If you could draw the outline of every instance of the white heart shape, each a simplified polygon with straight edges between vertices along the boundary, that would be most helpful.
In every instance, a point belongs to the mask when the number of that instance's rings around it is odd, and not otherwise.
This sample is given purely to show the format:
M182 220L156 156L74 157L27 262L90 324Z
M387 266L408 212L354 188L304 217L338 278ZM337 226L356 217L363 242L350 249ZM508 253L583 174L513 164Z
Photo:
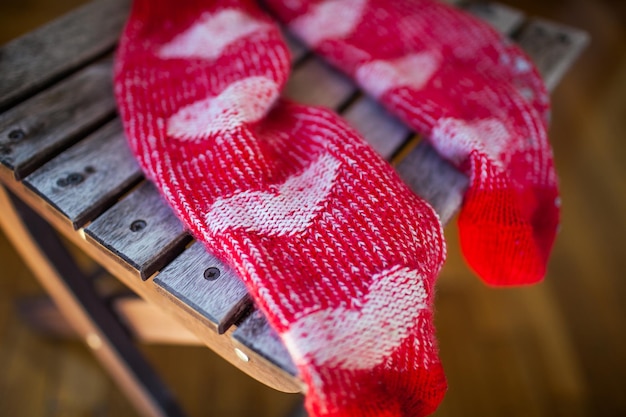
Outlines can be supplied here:
M220 232L230 229L242 229L268 236L277 236L290 235L304 231L308 228L317 214L323 207L323 203L327 198L336 179L341 162L330 155L324 154L300 173L289 178L281 184L277 185L275 192L261 191L244 191L227 198L220 199L214 203L206 217L208 228L213 232Z
M257 31L272 28L267 22L260 21L237 9L222 9L216 13L202 16L200 20L159 49L157 55L164 59L177 58L194 58L215 59L221 55L223 50L232 43Z
M182 108L173 115L169 117L166 123L168 136L182 140L202 140L216 133L232 130L244 124L255 122L263 118L279 95L278 85L271 79L264 77L257 76L243 79L232 83L218 95L206 98L195 102Z
M438 120L431 133L431 141L436 150L445 158L456 164L462 163L472 150L478 150L489 157L491 161L497 164L504 163L505 150L511 150L511 136L505 125L499 119L491 118L470 122L453 118L444 118Z
M430 335L426 334L423 325L419 319L419 313L428 308L428 294L424 286L423 278L418 271L397 266L374 276L372 283L360 309L350 309L342 307L322 310L306 315L294 323L282 336L296 363L314 363L319 366L330 367L338 367L349 370L359 370L370 369L384 362L413 331L418 326L422 336L418 340L432 348ZM429 366L428 357L425 357L424 366Z
M339 39L344 38L352 33L360 21L368 0L327 0L313 6L311 11L293 20L288 26L311 47L315 47L323 41L329 39Z
M419 52L421 53L410 54L400 58L392 60L375 60L364 64L359 67L356 72L356 78L359 84L368 92L375 97L378 98L391 89L401 87L411 87L418 90L422 88L430 80L432 76L439 68L441 61L437 56L429 52Z

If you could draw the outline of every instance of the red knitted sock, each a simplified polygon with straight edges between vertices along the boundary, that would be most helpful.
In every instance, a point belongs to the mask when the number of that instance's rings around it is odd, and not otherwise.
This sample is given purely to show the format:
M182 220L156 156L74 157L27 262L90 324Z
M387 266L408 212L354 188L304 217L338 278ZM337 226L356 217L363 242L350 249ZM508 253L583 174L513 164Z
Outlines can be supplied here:
M335 1L295 0L267 0L268 4L291 29L317 51L357 80L362 87L429 140L441 155L469 174L470 184L459 219L459 225L462 248L469 263L486 282L496 285L526 284L542 280L558 224L559 210L557 183L551 151L547 138L548 98L540 77L526 56L485 24L466 14L433 0L357 0Z
M328 110L295 105L277 99L289 71L288 53L276 27L249 2L240 0L207 1L137 0L134 5L116 56L115 90L121 116L131 146L147 176L155 182L165 198L196 237L240 274L258 305L285 342L307 387L307 408L312 416L423 416L433 411L442 398L446 385L437 351L432 320L434 282L445 256L441 226L432 208L411 193L390 167L345 124Z

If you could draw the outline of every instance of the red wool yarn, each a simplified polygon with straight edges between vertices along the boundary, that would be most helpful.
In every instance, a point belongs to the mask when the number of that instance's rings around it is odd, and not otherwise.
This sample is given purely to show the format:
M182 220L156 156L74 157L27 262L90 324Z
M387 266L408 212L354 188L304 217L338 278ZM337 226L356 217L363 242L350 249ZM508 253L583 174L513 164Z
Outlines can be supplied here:
M549 108L549 99L540 76L524 53L485 24L470 16L439 2L430 0L353 0L331 1L296 0L267 0L268 7L296 34L318 53L351 76L369 93L428 140L440 154L469 175L470 183L459 218L460 241L466 259L481 278L492 285L512 285L533 283L543 279L559 221L559 198L552 154L546 134Z
M311 416L424 416L434 411L444 395L446 384L434 337L432 310L435 280L446 255L441 225L433 209L409 190L396 174L356 133L331 111L287 102L278 98L290 71L289 54L276 26L249 1L237 0L200 1L136 0L120 42L115 65L115 92L129 144L146 174L196 238L239 273L257 304L286 344L306 385L306 406Z

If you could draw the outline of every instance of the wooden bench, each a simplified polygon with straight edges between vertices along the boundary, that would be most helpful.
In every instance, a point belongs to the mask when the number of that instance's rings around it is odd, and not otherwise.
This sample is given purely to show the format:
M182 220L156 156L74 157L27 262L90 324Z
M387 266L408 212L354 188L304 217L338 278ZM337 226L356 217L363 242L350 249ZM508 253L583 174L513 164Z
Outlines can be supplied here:
M272 387L287 392L301 391L301 384L286 351L261 314L255 311L244 287L237 276L190 237L150 183L146 182L126 145L120 122L116 117L111 78L112 54L130 5L127 0L97 0L0 48L0 181L1 225L66 319L123 388L141 413L148 416L182 415L175 401L136 349L129 334L140 340L181 343L202 343L251 376ZM406 183L434 206L445 222L458 210L468 180L436 155L431 147L355 87L353 83L287 36L295 67L284 94L300 102L331 107L343 115L381 155L390 160ZM585 33L538 19L526 19L522 13L501 5L480 4L464 6L519 43L535 61L549 88L554 87L588 41ZM108 303L72 259L59 235L86 253L141 298L123 297Z

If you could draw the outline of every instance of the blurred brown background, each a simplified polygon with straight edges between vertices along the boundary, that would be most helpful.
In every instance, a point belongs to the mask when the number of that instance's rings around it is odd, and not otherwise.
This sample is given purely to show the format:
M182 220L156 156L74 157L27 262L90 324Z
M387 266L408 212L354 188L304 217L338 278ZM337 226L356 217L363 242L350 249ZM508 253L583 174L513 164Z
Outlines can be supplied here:
M592 43L553 94L552 140L561 181L563 208L562 229L551 260L547 281L531 288L498 290L483 287L464 266L455 238L455 226L448 227L449 259L439 281L436 317L441 354L449 381L449 393L435 416L626 416L626 144L626 0L506 0L502 1L535 16L541 16L589 31ZM48 339L25 326L15 314L15 297L42 292L5 238L0 234L0 416L135 416L135 411L80 342ZM277 393L258 384L204 348L152 346L142 348L192 416L284 416L298 400L298 396ZM1 0L0 5L0 45L79 5L81 0Z

